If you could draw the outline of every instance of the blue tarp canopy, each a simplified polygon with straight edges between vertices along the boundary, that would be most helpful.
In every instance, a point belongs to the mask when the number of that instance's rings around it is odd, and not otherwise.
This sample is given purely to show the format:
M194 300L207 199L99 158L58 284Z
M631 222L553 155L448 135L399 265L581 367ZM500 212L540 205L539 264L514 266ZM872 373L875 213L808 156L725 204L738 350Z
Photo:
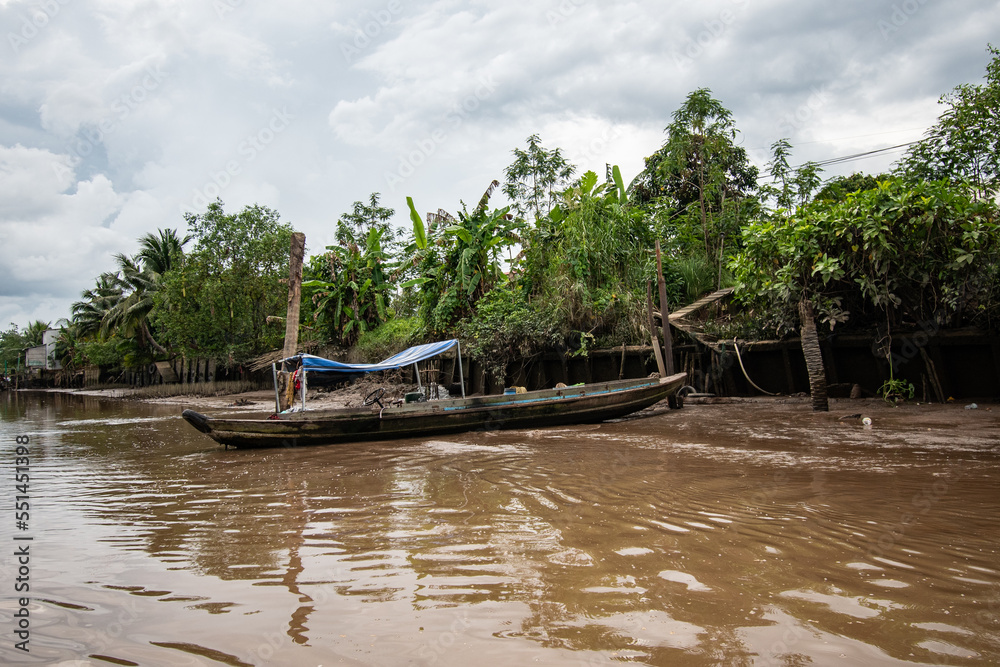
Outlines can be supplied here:
M348 364L306 354L299 355L304 370L311 372L332 372L350 374L355 374L398 369L439 355L458 345L458 339L450 340L432 343L412 347L378 363L372 364Z

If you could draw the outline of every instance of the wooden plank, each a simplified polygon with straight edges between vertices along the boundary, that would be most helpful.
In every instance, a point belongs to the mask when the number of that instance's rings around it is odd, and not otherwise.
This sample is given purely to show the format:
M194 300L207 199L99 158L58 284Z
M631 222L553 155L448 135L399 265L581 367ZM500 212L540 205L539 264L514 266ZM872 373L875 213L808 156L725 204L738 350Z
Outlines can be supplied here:
M178 382L178 377L171 365L171 361L166 361L162 362L155 362L159 373L163 379L164 383L174 383Z

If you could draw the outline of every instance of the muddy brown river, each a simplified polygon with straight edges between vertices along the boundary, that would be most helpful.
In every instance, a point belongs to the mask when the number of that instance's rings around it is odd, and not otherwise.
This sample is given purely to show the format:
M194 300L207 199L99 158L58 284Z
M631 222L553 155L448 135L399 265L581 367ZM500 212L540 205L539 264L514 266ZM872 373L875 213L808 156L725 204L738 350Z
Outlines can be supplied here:
M0 396L0 508L0 663L52 665L782 665L1000 665L1000 406L905 406L895 409L872 403L836 402L830 414L813 415L806 403L703 405L618 423L297 449L224 450L181 420L179 408L40 393ZM18 488L15 477L23 462L30 470L29 488ZM871 429L842 416L861 411L873 418ZM20 494L31 505L23 523L14 508Z

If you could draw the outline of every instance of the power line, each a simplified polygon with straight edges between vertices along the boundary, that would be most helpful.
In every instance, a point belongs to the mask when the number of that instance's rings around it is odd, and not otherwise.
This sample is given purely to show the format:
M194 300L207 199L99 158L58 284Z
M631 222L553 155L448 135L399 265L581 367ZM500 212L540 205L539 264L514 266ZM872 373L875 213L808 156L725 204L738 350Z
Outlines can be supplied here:
M849 155L836 157L823 160L804 163L791 168L793 171L801 168L807 164L811 164L820 167L845 163L866 158L901 149L910 147L921 142L923 140L917 140L897 145ZM770 174L762 174L758 177L758 181L765 180L772 180Z
M818 166L825 166L835 164L839 164L869 157L909 147L919 143L922 140L917 140L897 145L850 155L832 158L812 163Z

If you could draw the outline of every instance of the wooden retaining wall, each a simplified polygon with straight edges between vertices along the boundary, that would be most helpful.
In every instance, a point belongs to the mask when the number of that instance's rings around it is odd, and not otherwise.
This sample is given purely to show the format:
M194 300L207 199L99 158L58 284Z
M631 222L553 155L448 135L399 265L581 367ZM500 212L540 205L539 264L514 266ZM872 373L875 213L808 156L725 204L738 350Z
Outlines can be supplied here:
M917 331L893 334L892 349L895 378L911 382L916 389L914 400L933 402L943 398L1000 400L1000 335L971 330ZM799 339L739 344L745 375L731 341L721 352L676 337L674 349L675 369L689 373L687 382L697 391L724 396L762 396L745 377L769 392L785 395L809 393L809 382ZM561 356L554 352L510 365L503 383L487 379L480 364L463 356L467 393L500 393L505 386L519 385L532 389L550 388L558 382L571 384L648 376L657 369L651 346L629 346L589 351L587 357ZM847 397L854 385L859 385L863 396L873 396L889 376L889 363L869 335L833 335L821 339L831 397ZM441 371L450 379L454 358L443 360Z

